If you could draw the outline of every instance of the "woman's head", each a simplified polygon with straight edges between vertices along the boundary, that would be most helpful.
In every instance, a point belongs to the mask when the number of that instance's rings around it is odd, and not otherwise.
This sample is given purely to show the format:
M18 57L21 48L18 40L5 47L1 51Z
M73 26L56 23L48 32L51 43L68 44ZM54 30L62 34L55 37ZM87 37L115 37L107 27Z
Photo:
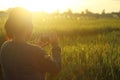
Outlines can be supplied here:
M9 14L7 22L6 20L5 28L8 38L12 38L18 36L22 36L26 37L31 35L33 26L32 23L32 16L30 12L23 8L17 7L18 8L13 8L11 12Z

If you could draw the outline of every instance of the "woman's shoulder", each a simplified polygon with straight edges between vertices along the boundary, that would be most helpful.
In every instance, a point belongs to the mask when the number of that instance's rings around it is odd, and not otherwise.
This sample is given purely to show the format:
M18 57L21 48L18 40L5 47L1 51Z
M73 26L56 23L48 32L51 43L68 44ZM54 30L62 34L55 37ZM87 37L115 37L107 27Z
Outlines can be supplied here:
M33 50L36 52L42 53L46 53L44 49L40 46L35 44L32 44L28 43L28 46Z
M41 47L35 44L29 43L26 44L31 48L36 49L43 49Z
M0 54L4 51L5 51L7 47L8 47L11 42L10 41L6 41L1 45L0 50Z
M9 45L9 43L12 43L10 41L6 41L1 45L1 49L2 49Z

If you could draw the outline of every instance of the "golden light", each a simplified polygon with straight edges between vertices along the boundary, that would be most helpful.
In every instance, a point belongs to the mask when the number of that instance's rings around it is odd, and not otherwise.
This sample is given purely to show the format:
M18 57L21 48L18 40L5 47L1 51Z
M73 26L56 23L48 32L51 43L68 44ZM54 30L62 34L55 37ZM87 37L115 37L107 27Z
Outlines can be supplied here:
M38 0L40 1L36 0L29 0L28 2L28 0L23 3L25 4L20 5L25 8L26 8L31 11L44 11L50 13L51 13L57 10L64 11L72 6L73 2L66 0Z
M13 1L8 0L4 1L4 0L0 2L4 3L2 4L4 9L6 8L17 7L22 7L26 8L31 11L42 11L50 13L55 12L56 10L60 10L58 11L63 12L69 9L76 10L78 10L84 7L82 6L87 2L83 0L11 0Z
M21 0L14 2L11 4L8 5L14 7L18 6L23 7L31 11L42 11L50 13L55 12L57 10L61 11L59 12L64 12L66 10L70 8L72 9L73 7L73 9L76 8L77 5L82 5L84 0L79 0L79 2L74 0ZM79 8L78 6L77 8Z
M100 1L96 0L0 0L0 10L7 10L8 8L17 7L23 7L29 9L31 11L43 11L51 13L56 11L57 10L61 11L59 12L64 12L65 10L72 9L72 11L76 12L80 12L86 10L84 9L89 9L91 11L96 12L100 12L104 9L108 12L119 11L120 3L120 1L118 0L98 0ZM108 3L110 4L107 4Z

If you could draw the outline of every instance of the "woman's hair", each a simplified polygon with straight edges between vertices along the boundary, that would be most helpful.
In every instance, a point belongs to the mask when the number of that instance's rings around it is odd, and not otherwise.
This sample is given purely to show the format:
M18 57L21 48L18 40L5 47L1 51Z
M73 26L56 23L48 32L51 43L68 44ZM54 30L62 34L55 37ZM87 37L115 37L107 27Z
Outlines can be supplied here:
M18 8L13 8L11 12L9 13L8 18L5 25L5 30L7 34L8 39L9 38L13 38L14 35L17 35L18 36L22 33L32 30L33 25L32 24L32 16L30 12L23 8L17 7Z

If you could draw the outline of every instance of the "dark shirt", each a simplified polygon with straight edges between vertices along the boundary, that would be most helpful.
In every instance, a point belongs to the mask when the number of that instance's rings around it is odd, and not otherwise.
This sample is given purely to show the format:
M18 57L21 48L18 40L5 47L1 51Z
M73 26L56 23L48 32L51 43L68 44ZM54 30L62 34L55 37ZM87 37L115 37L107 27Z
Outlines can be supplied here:
M52 57L47 55L45 51L41 48L39 46L33 45L26 43L17 43L12 41L10 42L11 41L7 41L2 45L0 53L1 54L0 58L1 66L3 71L4 79L7 80L45 80L46 71L47 72L53 74L55 74L59 72L61 67L61 51L60 47L57 46L53 47L52 52Z

